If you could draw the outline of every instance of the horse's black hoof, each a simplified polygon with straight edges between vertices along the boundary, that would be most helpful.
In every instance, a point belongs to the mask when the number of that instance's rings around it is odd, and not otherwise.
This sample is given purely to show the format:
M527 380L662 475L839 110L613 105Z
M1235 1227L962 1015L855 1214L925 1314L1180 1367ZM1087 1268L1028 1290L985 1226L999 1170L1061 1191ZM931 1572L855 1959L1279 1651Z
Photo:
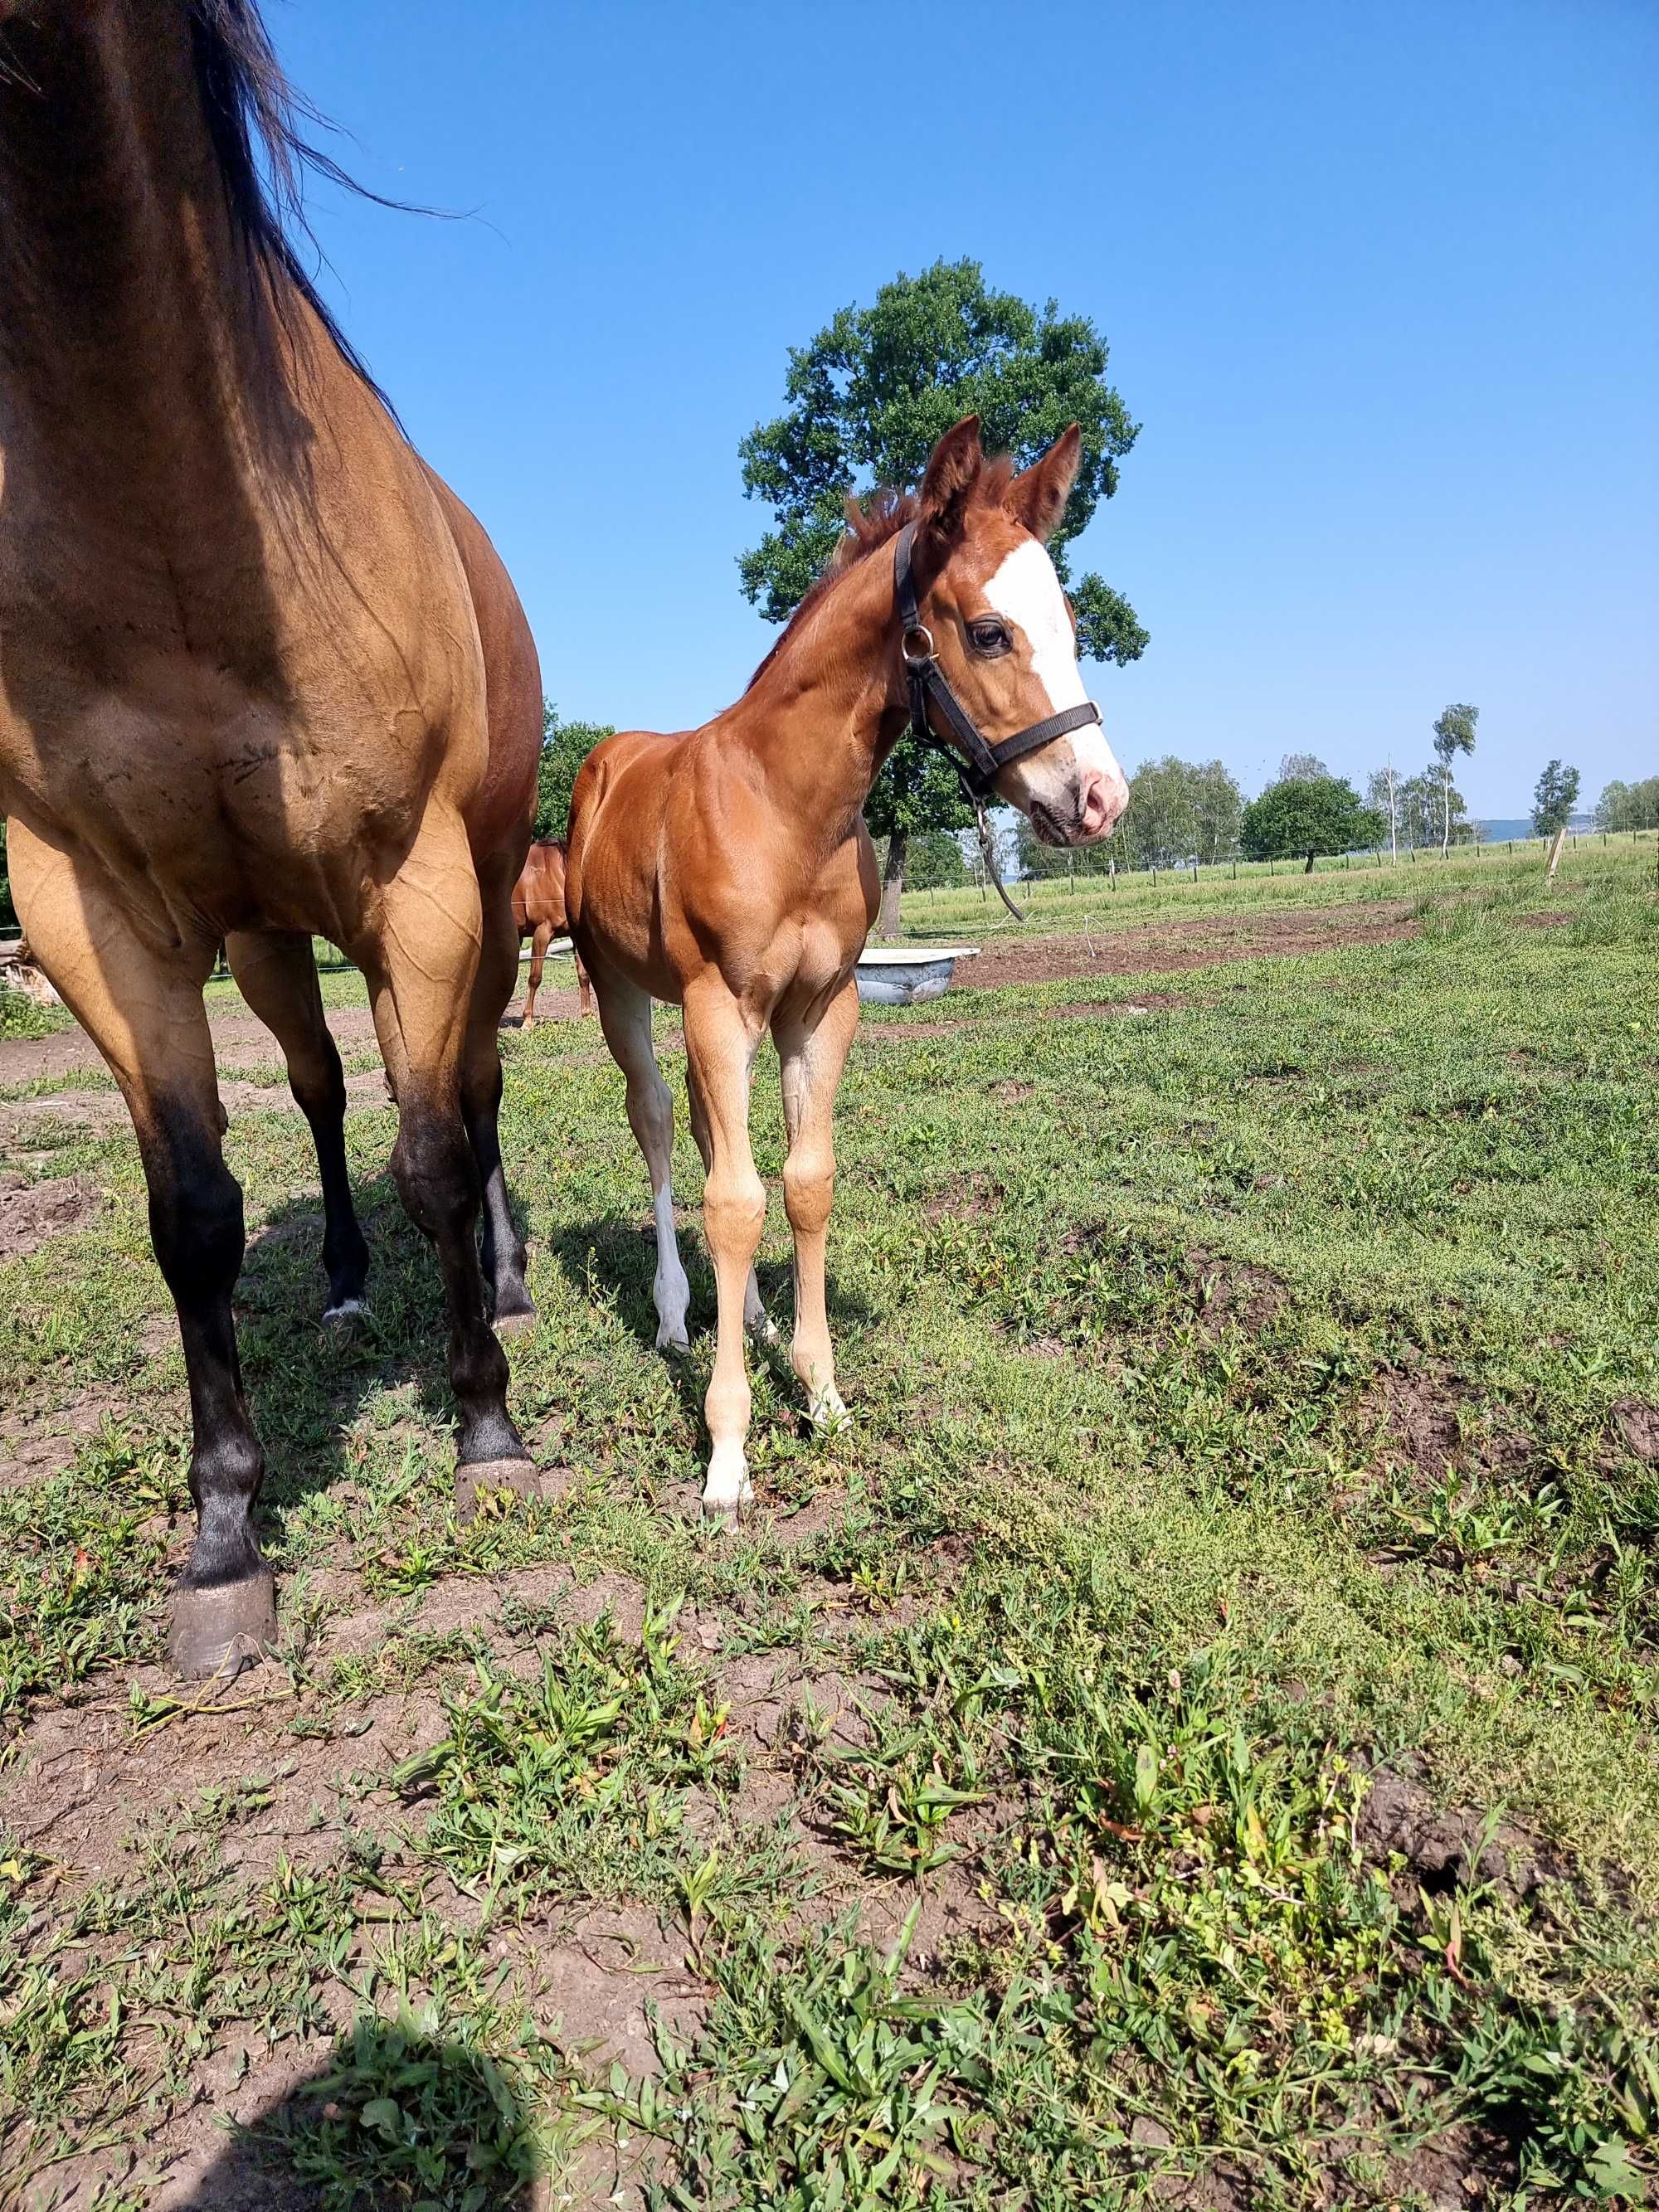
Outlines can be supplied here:
M540 1473L533 1461L526 1458L493 1460L458 1468L453 1482L457 1518L464 1523L473 1519L486 1499L506 1492L526 1499L538 1498L543 1493Z
M182 1587L174 1594L168 1656L176 1672L187 1680L231 1680L244 1668L258 1664L275 1648L277 1629L274 1574L266 1567L243 1582L202 1589Z

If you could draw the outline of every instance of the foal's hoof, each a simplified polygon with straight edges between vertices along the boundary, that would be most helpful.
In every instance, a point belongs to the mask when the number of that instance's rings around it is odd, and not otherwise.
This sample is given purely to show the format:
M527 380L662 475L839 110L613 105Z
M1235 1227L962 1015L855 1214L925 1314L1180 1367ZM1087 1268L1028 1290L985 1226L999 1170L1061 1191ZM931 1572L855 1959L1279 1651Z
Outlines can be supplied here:
M351 1296L326 1306L321 1317L325 1328L349 1329L357 1322L367 1317L368 1311L367 1302L360 1297Z
M507 1492L526 1499L538 1499L543 1493L540 1474L534 1462L527 1458L496 1460L471 1464L455 1470L454 1494L457 1518L464 1524L472 1520L488 1498Z
M754 1503L754 1491L744 1462L739 1458L735 1467L721 1467L718 1453L711 1462L701 1503L703 1519L718 1531L736 1526L744 1510Z
M527 1304L504 1311L497 1310L493 1318L493 1325L497 1337L520 1337L531 1334L537 1325L538 1315L532 1304Z
M231 1680L245 1668L258 1664L275 1646L277 1630L274 1575L267 1567L243 1582L201 1589L183 1586L174 1595L168 1650L172 1664L181 1677L189 1680Z

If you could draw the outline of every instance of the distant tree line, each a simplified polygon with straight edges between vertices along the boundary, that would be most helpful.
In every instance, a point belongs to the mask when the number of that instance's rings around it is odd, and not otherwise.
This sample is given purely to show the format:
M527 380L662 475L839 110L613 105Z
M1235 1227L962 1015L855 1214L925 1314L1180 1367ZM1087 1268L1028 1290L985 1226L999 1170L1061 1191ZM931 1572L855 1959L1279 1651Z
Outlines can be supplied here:
M1595 827L1607 832L1659 829L1659 775L1632 783L1614 781L1605 786L1595 811Z

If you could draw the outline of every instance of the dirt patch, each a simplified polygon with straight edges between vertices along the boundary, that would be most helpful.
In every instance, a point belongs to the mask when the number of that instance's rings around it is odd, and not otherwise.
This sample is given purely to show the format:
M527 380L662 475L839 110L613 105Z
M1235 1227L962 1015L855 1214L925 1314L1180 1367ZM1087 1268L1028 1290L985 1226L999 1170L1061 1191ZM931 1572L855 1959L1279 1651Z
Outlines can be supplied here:
M1243 959L1300 957L1323 951L1402 942L1419 933L1409 901L1365 901L1333 908L1302 908L1248 915L1212 915L1149 925L1117 933L1085 933L1048 938L1006 939L986 945L979 958L960 972L957 988L973 992L1087 975L1188 971Z
M1389 2200L1420 2203L1437 2212L1472 2212L1472 2208L1507 2202L1516 2178L1516 2162L1511 2148L1500 2136L1470 2123L1462 2123L1417 2146L1408 2156L1389 2160Z
M1280 1279L1266 1267L1229 1259L1196 1247L1186 1255L1186 1266L1194 1279L1198 1303L1198 1322L1200 1333L1208 1337L1218 1336L1230 1324L1257 1336L1265 1331L1288 1304L1289 1292Z
M1650 1464L1659 1463L1659 1407L1631 1398L1620 1402L1612 1408L1615 1422L1626 1448L1634 1458Z
M1024 1103L1036 1094L1036 1085L1013 1079L1004 1079L993 1084L988 1088L988 1095L1000 1103L1015 1104Z
M1383 1769L1374 1775L1358 1816L1354 1839L1370 1863L1383 1867L1395 1853L1405 1858L1411 1877L1405 1902L1414 1903L1416 1885L1429 1892L1448 1892L1467 1878L1472 1863L1477 1877L1493 1884L1511 1899L1525 1899L1547 1881L1560 1878L1566 1869L1549 1846L1522 1828L1502 1822L1488 1835L1486 1816L1475 1808L1437 1809L1426 1787L1408 1777Z
M1359 1402L1361 1417L1382 1427L1395 1448L1390 1456L1408 1465L1424 1480L1437 1485L1451 1472L1477 1465L1488 1469L1516 1470L1530 1459L1532 1446L1518 1431L1483 1431L1469 1417L1476 1404L1475 1394L1455 1371L1436 1362L1383 1370Z
M0 1171L0 1261L24 1256L52 1238L74 1232L95 1216L104 1204L104 1194L84 1176L76 1176L34 1182L11 1172Z
M992 1218L1000 1212L1006 1191L998 1178L985 1170L952 1174L923 1204L924 1217L932 1224L948 1217L964 1219Z
M0 1039L0 1084L8 1085L62 1075L82 1068L103 1069L105 1063L92 1039L78 1027L42 1038ZM281 1054L271 1034L249 1010L238 1003L212 1013L210 1019L216 1059L222 1064L270 1062L281 1066ZM344 1058L375 1046L372 1017L367 1007L331 1009L326 1017L330 1030Z
M555 1948L536 1943L529 1966L538 1986L538 2013L556 2017L557 2039L569 2050L592 2045L599 2066L619 2056L634 2075L659 2074L660 2064L646 2007L654 2007L678 2042L689 2043L702 2029L713 1994L709 1985L691 1963L684 1939L646 1907L608 1907L586 1914Z
M118 1418L129 1409L130 1401L113 1389L97 1388L74 1395L48 1411L29 1407L0 1419L0 1490L50 1477L69 1468L86 1439L97 1432L106 1419ZM161 1316L152 1316L145 1325L146 1332Z

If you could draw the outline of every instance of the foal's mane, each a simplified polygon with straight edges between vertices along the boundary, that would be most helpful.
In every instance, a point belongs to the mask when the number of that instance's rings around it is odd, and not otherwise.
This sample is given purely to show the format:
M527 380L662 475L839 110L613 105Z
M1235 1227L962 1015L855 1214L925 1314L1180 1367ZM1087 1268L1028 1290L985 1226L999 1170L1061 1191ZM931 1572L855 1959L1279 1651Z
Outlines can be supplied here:
M295 250L291 228L315 244L302 204L305 177L312 172L384 206L402 206L359 185L335 160L303 137L301 125L329 128L325 117L289 82L272 47L256 0L186 0L194 74L235 238L245 255L251 332L265 367L279 377L278 337L293 347L303 343L295 295L309 306L344 362L384 406L401 430L395 410L337 322Z
M920 495L883 485L862 500L849 492L843 501L847 527L822 571L805 592L775 643L750 678L750 689L771 665L807 617L844 576L894 539L919 514ZM1003 455L985 464L972 493L972 504L999 505L1012 474L1012 459Z

